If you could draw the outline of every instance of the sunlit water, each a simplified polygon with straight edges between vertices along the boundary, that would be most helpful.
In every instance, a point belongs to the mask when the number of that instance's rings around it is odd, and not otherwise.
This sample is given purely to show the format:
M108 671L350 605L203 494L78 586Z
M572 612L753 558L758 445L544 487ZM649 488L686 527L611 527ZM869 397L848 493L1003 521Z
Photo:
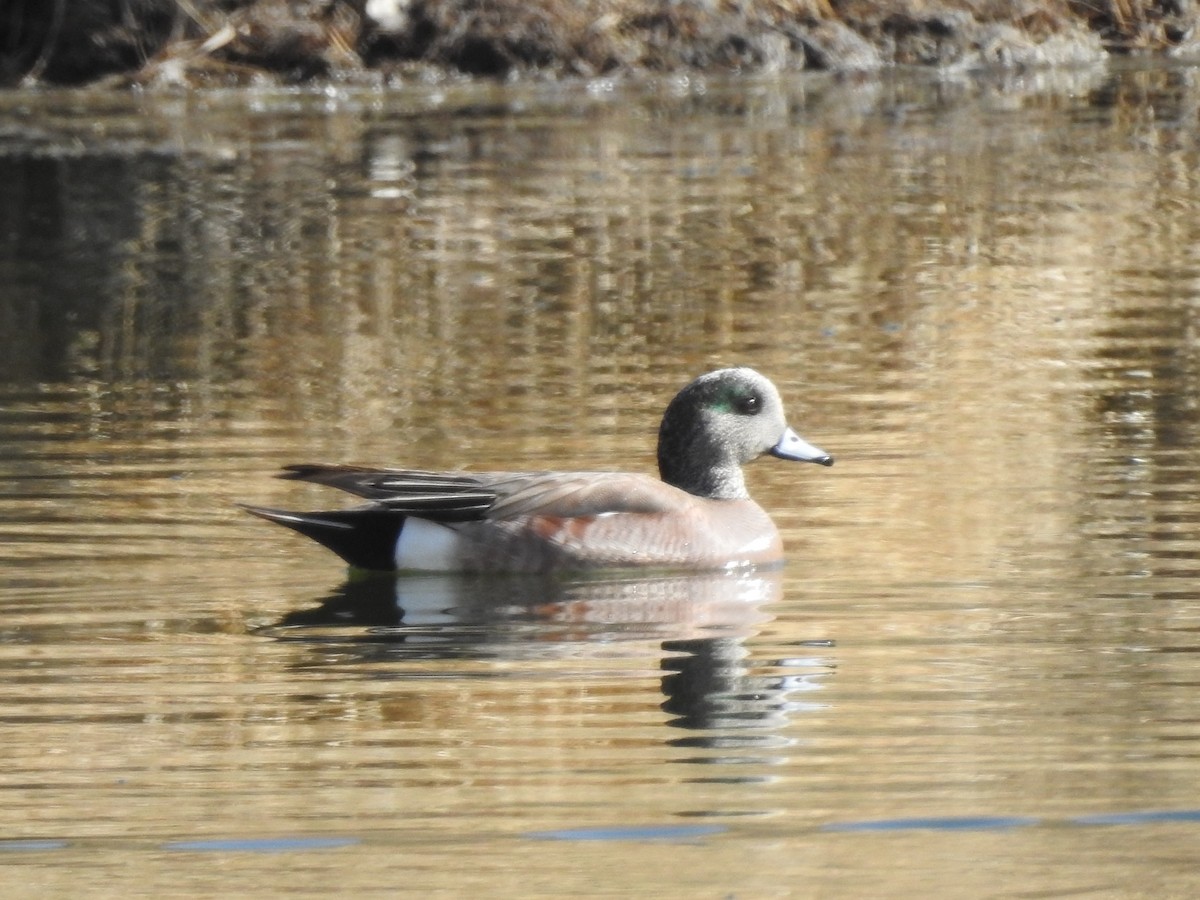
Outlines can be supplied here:
M861 83L808 79L522 88L444 86L397 93L0 94L0 726L0 858L7 896L336 895L793 897L1192 896L1200 890L1200 416L1200 159L1192 69L1039 74L996 80L911 75ZM761 461L749 471L754 493L785 530L789 561L783 571L644 580L354 579L317 546L238 512L237 500L311 509L336 501L325 490L270 479L280 463L323 460L454 467L651 469L658 416L674 390L702 370L749 363L778 381L797 430L838 457L834 469Z

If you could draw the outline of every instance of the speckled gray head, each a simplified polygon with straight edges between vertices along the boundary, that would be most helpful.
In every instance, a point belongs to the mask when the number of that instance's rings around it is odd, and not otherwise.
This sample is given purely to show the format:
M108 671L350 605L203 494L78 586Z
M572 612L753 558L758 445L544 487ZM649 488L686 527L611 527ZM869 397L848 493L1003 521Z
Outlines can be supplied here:
M682 389L668 405L659 433L658 460L661 479L698 496L716 499L744 499L748 497L741 466L767 453L783 459L832 465L833 457L802 439L787 425L778 389L766 378L752 369L740 367L714 371L699 377Z

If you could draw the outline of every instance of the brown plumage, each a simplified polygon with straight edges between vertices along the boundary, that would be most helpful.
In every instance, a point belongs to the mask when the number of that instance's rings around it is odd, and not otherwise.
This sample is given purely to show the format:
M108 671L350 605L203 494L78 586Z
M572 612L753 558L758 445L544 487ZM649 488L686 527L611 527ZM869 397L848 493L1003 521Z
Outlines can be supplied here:
M748 495L740 466L762 455L832 465L831 456L801 440L786 424L778 392L768 380L748 368L712 372L688 384L669 405L659 432L660 481L642 474L591 472L471 473L309 464L287 466L280 477L335 487L370 501L363 507L328 512L300 513L246 506L247 511L307 534L358 568L494 572L548 572L640 567L695 570L778 562L783 556L778 532L769 517Z

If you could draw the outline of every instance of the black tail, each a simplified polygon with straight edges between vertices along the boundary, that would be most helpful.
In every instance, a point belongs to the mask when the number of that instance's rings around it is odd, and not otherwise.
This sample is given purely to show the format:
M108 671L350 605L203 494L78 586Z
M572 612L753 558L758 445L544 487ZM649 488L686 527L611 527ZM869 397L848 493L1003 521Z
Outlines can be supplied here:
M353 567L370 570L394 571L396 544L405 521L404 515L383 510L367 508L308 513L298 513L255 506L241 505L247 512L292 529L318 542L335 553Z

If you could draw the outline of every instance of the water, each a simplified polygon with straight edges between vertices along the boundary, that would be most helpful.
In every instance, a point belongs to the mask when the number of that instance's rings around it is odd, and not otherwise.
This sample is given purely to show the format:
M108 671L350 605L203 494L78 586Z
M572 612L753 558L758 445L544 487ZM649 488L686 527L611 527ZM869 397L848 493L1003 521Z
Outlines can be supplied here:
M1195 71L1165 66L971 79L912 74L859 82L803 78L581 86L433 86L402 94L351 91L126 95L45 92L0 94L0 717L0 857L6 896L278 894L560 896L1193 896L1200 888L1195 849L1200 821L1198 416L1200 232ZM839 458L832 470L761 461L749 471L753 492L783 528L789 563L780 573L564 583L534 579L352 579L320 548L238 512L236 501L319 508L329 492L268 477L279 464L315 460L478 468L652 468L654 428L670 393L700 371L727 363L750 363L777 380L798 431Z

